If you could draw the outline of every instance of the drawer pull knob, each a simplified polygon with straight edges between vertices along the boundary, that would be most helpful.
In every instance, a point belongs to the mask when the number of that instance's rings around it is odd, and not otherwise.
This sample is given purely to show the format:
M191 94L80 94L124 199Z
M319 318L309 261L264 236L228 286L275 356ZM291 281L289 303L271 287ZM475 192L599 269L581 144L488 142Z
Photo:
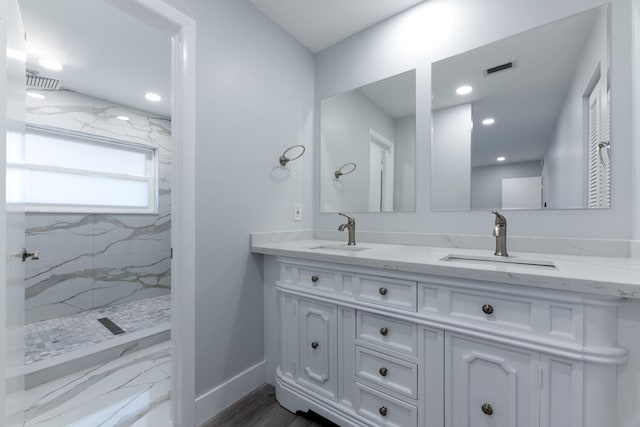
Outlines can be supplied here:
M311 343L311 347L314 349L317 349L318 345L319 345L318 342L315 341Z
M388 411L386 407L382 406L384 407L380 407L379 410L380 415L385 416L387 416Z
M380 334L383 336L387 336L389 332L388 328L384 327L383 326L380 330Z
M379 373L381 376L386 377L388 373L388 369L386 367L382 367L381 369L380 367Z
M313 275L311 278L311 281L314 283L318 282L319 278L317 275Z
M387 288L383 287L382 287L378 289L380 290L379 291L380 295L385 296L386 296L388 292Z
M490 416L493 415L493 409L491 404L485 403L481 406L481 408L482 412L486 415Z
M493 314L494 310L493 306L489 304L485 304L482 306L482 310L485 314L489 315Z

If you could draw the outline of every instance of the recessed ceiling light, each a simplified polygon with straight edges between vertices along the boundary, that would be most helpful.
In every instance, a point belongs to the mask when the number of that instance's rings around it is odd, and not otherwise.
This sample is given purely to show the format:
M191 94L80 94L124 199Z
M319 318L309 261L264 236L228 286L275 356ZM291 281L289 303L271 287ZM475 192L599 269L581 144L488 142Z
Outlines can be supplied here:
M158 102L162 99L160 95L159 95L155 93L149 92L145 94L145 98L150 101L154 102Z
M495 123L495 119L493 118L487 118L482 121L483 126L484 125L487 126L491 125Z
M63 70L63 66L58 62L47 58L40 58L39 57L38 62L41 66L50 70L57 71Z
M465 95L471 93L473 89L471 86L465 85L463 86L461 86L456 89L456 93L459 95Z
M129 121L130 120L129 117L122 115L120 115L116 117L118 120L126 121Z
M499 157L498 156L496 160L499 162L502 162L506 160L506 157L502 156Z
M47 98L43 95L39 93L30 91L27 91L27 96L29 96L35 99L44 99Z

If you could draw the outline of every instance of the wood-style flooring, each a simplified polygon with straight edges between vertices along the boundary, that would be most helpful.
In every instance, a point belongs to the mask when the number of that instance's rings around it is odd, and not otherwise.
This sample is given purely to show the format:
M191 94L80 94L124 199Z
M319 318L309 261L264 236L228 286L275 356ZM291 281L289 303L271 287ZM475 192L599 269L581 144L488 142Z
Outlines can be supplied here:
M275 398L275 390L273 386L265 384L222 412L202 427L340 427L335 424L315 414L293 414L279 405Z

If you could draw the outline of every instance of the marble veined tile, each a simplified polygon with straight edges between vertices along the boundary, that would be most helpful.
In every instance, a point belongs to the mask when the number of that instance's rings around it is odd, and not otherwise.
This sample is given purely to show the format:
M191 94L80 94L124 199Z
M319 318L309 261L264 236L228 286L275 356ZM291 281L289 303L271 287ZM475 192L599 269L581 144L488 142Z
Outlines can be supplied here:
M93 306L93 261L91 257L82 256L77 258L67 260L37 261L31 261L25 264L25 323L30 323L80 312L89 309Z
M168 342L150 347L141 351L126 355L116 360L61 378L31 389L25 392L25 427L169 427L170 423L170 346Z
M103 307L170 293L171 265L170 250L152 252L96 257L94 261L94 268L93 303L94 307Z
M81 214L68 214L64 215L54 214L28 213L25 217L25 229L26 247L34 250L38 250L40 254L40 260L47 261L66 259L70 260L82 256L90 256L93 250L93 222L91 215Z
M94 215L94 225L93 252L95 256L110 255L135 254L145 252L156 252L160 250L170 250L170 240L171 224L170 213L163 216L149 215Z
M93 103L94 119L92 132L98 135L146 144L154 146L158 146L156 140L159 133L155 128L155 124L152 126L150 113L117 104L98 98L94 98ZM128 121L117 120L117 115L124 115L130 118Z
M66 90L58 91L35 91L42 93L47 98L39 100L31 97L26 97L26 116L25 121L28 123L62 128L74 131L91 133L93 118L92 112L93 108L91 98L75 92Z

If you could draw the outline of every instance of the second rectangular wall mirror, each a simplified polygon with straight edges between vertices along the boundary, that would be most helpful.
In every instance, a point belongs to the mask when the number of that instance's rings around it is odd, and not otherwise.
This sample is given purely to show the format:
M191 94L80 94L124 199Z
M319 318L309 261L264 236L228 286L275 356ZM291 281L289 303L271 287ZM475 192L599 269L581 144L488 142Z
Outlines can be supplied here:
M386 212L415 210L415 110L416 100L415 69L374 83L321 100L321 172L320 176L321 212Z
M610 207L609 68L609 6L605 5L440 61L432 63L432 177L431 200L433 210L547 209L586 209Z

